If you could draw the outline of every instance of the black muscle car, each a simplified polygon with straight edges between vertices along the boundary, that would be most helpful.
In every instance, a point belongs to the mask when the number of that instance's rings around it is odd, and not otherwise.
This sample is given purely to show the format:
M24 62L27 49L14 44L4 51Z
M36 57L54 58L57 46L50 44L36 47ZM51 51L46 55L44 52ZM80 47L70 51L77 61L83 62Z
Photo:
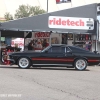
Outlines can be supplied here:
M29 51L17 52L9 54L9 59L12 65L13 64L18 65L19 67L24 69L26 68L30 68L31 66L35 67L37 66L46 67L48 66L53 67L55 66L60 67L65 67L76 68L78 70L84 70L88 67L86 66L92 65L96 65L100 63L100 55L93 52L91 52L87 50L83 49L79 47L73 46L69 46L61 44L62 45L58 44L53 45L49 46L40 52Z

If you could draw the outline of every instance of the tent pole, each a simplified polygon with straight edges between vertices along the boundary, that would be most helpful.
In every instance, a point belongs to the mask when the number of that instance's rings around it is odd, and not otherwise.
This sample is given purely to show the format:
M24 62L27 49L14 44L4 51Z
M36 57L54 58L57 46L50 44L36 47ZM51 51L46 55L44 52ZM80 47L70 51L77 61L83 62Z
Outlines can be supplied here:
M97 46L98 41L99 29L99 21L97 19L96 24L97 24L96 35L95 47L95 51L96 53L98 49Z
M75 33L71 33L73 34L73 45L75 45Z
M25 36L24 38L24 52L25 50Z
M2 54L1 49L1 30L0 33L0 66L1 64L1 60L2 56L1 52Z
M50 32L49 43L50 46L51 44L51 36L52 32Z
M25 31L24 33L24 52L25 50Z

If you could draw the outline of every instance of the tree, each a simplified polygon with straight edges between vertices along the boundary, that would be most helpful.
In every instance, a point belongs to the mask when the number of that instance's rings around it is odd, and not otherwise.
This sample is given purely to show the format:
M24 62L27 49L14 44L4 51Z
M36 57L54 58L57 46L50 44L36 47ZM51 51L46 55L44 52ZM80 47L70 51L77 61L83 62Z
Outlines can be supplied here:
M46 12L46 11L42 9L41 10L39 6L35 6L35 7L28 5L20 5L18 9L16 10L15 17L16 19L26 17L32 16L44 13Z
M31 10L32 16L40 14L46 13L46 11L42 9L41 10L39 6L34 6L36 7L31 7Z
M7 20L5 21L13 20L13 16L8 12L6 12L4 16L4 18Z

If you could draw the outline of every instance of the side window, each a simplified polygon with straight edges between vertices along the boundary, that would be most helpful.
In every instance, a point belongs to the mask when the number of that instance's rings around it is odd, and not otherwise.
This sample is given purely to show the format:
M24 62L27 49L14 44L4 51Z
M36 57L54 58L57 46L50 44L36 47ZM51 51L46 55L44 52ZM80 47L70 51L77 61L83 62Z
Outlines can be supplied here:
M65 53L65 47L61 47L61 52Z
M84 52L86 50L79 47L70 47L71 50L75 52Z
M73 51L77 51L78 49L75 47L71 47L72 52Z
M56 46L52 46L48 51L48 52L57 53L57 52L62 53L60 52L65 52L65 47Z
M67 53L71 51L68 47L66 47L66 51Z

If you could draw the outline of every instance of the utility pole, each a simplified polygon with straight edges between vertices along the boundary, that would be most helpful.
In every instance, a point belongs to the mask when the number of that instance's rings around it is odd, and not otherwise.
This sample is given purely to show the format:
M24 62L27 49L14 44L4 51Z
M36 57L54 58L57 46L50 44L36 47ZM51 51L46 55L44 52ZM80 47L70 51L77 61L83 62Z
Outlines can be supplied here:
M48 12L48 0L47 1L47 14Z
M50 46L51 44L51 36L52 32L50 31L49 43ZM49 0L47 0L47 14L49 11L48 12L49 7Z

